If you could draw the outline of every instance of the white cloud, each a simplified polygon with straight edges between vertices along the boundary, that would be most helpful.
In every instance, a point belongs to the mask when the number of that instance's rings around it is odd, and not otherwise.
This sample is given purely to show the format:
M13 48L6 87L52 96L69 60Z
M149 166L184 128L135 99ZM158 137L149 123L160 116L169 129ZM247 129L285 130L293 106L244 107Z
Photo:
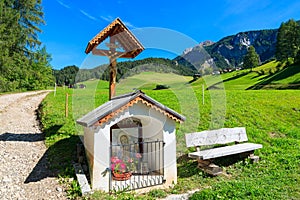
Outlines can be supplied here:
M111 22L115 19L111 16L106 16L108 17L102 16L100 16L102 20L103 18L104 21Z
M56 0L60 5L68 9L72 8L68 5L62 2L63 1Z
M111 23L115 18L111 16L105 16L107 17L103 16L100 16L102 20L103 18L103 20L108 22ZM127 21L123 21L124 24L128 27L133 29L136 28L133 24Z
M97 21L96 20L98 19L93 16L82 10L80 10L81 13L90 19Z
M225 5L226 5L225 15L227 16L232 15L239 15L246 12L252 12L266 9L272 2L273 1L267 0L263 1L259 0L236 0L238 1L231 0L227 0Z
M134 29L136 28L134 25L127 21L124 21L124 24L128 27Z

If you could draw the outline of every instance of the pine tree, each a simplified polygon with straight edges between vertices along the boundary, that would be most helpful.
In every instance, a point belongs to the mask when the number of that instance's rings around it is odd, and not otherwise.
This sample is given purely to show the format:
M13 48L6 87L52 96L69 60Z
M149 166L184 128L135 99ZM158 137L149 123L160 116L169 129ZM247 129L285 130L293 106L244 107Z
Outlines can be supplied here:
M249 68L251 69L257 67L259 65L260 61L259 55L257 54L254 47L253 46L249 46L247 54L244 56L243 63L243 68L247 69Z
M45 23L43 19L43 15L41 3L41 0L14 0L14 9L18 11L19 17L18 21L19 25L23 32L23 41L25 44L27 48L31 48L38 47L41 43L38 39L38 33L42 32L39 26Z
M41 2L41 0L1 0L0 3L0 91L10 91L22 89L32 90L33 89L40 89L46 87L52 80L52 71L49 65L49 59L40 59L49 57L45 50L40 48L41 43L38 39L38 34L42 30L38 27L44 23Z
M19 26L18 21L19 16L16 10L13 9L13 0L4 0L0 2L0 73L0 91L9 91L14 90L19 86L18 80L20 77L20 70L14 66L19 62L25 61L24 64L26 67L26 59L19 47L19 40L21 35L21 31Z
M282 23L278 31L276 48L276 52L275 55L277 60L282 61L287 61L289 57L290 58L295 58L300 48L300 25L292 19L285 23Z

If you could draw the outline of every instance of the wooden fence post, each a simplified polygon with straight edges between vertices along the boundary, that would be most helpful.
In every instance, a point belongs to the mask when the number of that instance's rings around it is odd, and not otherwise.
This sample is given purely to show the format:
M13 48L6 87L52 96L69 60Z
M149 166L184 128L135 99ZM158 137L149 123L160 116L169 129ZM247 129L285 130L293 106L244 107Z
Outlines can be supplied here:
M204 84L202 84L202 104L204 105L205 98L204 100L205 97L204 96Z
M56 95L56 88L57 86L55 82L54 91L54 98Z
M69 96L67 92L66 94L65 107L65 116L67 119L68 115L68 96Z

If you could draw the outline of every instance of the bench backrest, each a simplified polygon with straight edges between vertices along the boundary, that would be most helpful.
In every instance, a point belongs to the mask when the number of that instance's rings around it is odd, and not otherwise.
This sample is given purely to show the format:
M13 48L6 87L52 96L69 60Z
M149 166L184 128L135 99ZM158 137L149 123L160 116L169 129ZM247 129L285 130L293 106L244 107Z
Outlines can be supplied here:
M186 142L186 147L202 146L206 145L223 144L234 142L241 142L248 141L248 140L245 127L237 127L233 128L225 128L214 130L208 130L200 132L191 133L185 134Z

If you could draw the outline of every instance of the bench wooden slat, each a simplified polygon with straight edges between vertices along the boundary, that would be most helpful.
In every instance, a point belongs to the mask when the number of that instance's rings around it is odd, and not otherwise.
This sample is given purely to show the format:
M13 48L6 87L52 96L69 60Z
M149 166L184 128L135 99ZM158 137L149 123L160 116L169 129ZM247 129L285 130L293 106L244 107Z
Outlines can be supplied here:
M220 157L229 155L241 153L255 150L256 149L262 148L262 145L260 144L248 143L241 143L243 144L239 144L228 146L215 148L204 150L197 152L189 153L189 157L193 158L204 159L202 160L208 159Z
M245 127L236 127L234 128L225 128L214 130L209 130L205 131L186 134L185 133L186 141L186 146L188 147L201 146L208 145L221 144L225 144L233 142L244 142L248 141L248 140Z

